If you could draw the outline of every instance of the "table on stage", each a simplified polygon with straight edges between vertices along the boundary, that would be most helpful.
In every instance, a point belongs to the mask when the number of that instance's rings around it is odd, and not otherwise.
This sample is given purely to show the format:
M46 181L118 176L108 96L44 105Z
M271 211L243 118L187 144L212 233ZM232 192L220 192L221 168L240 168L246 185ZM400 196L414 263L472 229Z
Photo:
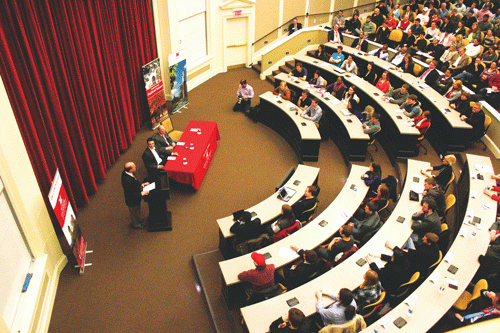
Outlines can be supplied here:
M178 156L170 156L164 168L168 173L169 177L180 183L191 185L195 190L199 188L210 164L212 158L217 147L217 141L221 139L216 122L195 121L191 120L185 129L179 141L174 149Z

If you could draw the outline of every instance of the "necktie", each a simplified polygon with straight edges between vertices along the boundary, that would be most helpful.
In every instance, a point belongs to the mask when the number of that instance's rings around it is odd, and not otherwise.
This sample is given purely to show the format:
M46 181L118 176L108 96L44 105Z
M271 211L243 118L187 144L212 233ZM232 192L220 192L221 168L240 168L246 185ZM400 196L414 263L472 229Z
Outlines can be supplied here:
M424 71L424 74L419 78L424 81L426 77L429 73L431 70L432 69L428 69L428 71L427 69L425 73Z
M164 140L167 144L167 147L170 146L170 145L165 136L166 135L162 135L162 136Z

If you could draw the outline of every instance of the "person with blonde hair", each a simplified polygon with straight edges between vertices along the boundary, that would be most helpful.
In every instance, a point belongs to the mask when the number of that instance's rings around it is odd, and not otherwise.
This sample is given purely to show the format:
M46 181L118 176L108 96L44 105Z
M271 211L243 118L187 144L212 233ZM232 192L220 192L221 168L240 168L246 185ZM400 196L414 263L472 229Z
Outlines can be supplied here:
M444 157L441 165L430 168L429 169L421 170L421 174L427 177L433 177L439 185L445 188L447 184L451 179L453 174L452 165L456 163L456 158L453 154L449 154ZM438 171L438 175L434 176L429 172Z
M276 95L280 97L285 100L291 101L291 92L287 85L288 84L284 81L281 81L278 87L277 87L272 91L274 95Z
M357 311L359 314L364 307L377 301L381 294L382 290L381 285L379 279L378 273L373 270L369 269L363 276L364 280L362 284L357 288L353 292L353 296L358 306Z

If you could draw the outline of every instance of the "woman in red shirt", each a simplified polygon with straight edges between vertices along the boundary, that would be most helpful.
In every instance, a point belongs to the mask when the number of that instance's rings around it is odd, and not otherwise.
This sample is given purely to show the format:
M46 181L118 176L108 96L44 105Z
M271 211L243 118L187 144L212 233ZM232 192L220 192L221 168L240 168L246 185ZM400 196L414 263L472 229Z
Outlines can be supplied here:
M380 90L385 94L388 90L390 86L390 82L388 77L388 73L386 70L382 75L380 79L378 81L376 85L376 87Z
M417 128L422 136L424 134L430 126L431 124L431 112L429 111L424 111L422 115L414 119L415 128Z

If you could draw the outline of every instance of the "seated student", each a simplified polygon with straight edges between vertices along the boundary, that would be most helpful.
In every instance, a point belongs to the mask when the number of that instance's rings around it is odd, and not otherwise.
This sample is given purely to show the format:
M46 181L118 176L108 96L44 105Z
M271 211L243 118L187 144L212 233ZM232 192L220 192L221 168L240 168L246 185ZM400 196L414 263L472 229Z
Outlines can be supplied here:
M463 85L462 81L458 80L456 80L449 89L444 95L450 104L453 103L459 99L460 99L463 89Z
M386 93L388 90L390 86L390 81L388 75L389 75L388 71L384 71L382 74L381 78L378 81L376 85L376 89L377 88L384 93Z
M490 79L488 83L489 87L485 87L481 89L480 88L480 93L487 102L491 105L495 105L499 103L500 95L500 74L497 74Z
M404 115L409 118L414 118L418 117L421 113L420 102L418 102L418 99L416 95L412 94L408 96L407 101L400 106L400 109L403 110Z
M317 87L322 87L326 84L324 84L324 79L321 77L320 72L319 70L316 70L313 77L309 82L309 84L313 85Z
M384 15L381 13L379 8L375 7L374 12L371 17L371 19L378 29L383 23L384 21Z
M454 36L451 32L447 31L445 31L440 35L439 39L439 43L444 46L445 49L449 48L452 44L455 37ZM441 54L442 56L442 53Z
M430 266L437 262L439 258L439 245L438 247L439 236L433 233L426 233L422 238L421 242L415 243L415 249L403 250L407 253L405 255L409 261L412 273L417 271L422 274L426 274ZM395 248L399 249L397 246L393 246L388 240L385 244L386 247L394 251Z
M344 105L347 105L349 100L353 98L357 100L359 104L359 97L355 94L356 88L355 86L351 86L344 94L341 101Z
M401 45L406 46L408 49L408 53L414 53L414 48L416 44L417 38L420 36L416 35L418 36L413 35L412 30L411 32L410 28L406 34L405 33L402 40Z
M343 63L340 67L342 69L346 71L347 72L357 75L358 69L356 64L353 60L353 59L352 55L349 55L347 59Z
M452 79L453 74L453 70L448 68L446 70L444 75L440 77L436 82L435 80L434 88L438 93L443 94L447 91L448 91L451 86L453 83L453 77Z
M346 31L344 31L348 34L351 34L357 36L359 36L361 32L361 22L359 19L359 13L354 13L351 19L346 21Z
M394 17L394 13L391 11L388 15L384 22L386 22L388 26L388 27L391 31L395 29L397 27L398 23L398 22Z
M364 117L361 111L359 110L359 106L357 100L353 99L350 99L348 103L347 108L351 114L355 115L362 122Z
M338 24L340 32L341 31L344 31L346 27L345 28L345 23L346 21L344 16L343 15L343 11L341 10L339 10L337 14L338 15L333 16L331 24L332 28L333 27Z
M425 69L425 67L422 71L419 77L419 79L423 81L428 85L432 87L438 79L440 75L437 69L436 70L437 65L437 61L434 60L429 63L429 68Z
M350 218L348 225L352 227L352 235L356 240L360 241L367 235L371 232L377 229L381 225L381 221L379 215L377 211L377 204L372 202L368 202L365 206L365 210L366 216L363 220L359 220L353 217Z
M452 177L453 170L452 169L452 165L456 163L456 158L453 154L449 154L444 157L441 165L430 168L425 170L421 170L421 174L427 177L433 177L429 172L434 171L440 171L434 178L439 185L444 189Z
M388 187L384 184L380 184L377 190L377 196L373 198L366 198L364 199L362 204L361 204L353 215L356 219L360 220L365 218L366 214L364 210L366 203L371 202L375 203L377 206L377 211L379 211L385 207L387 207L386 206L388 202L390 193Z
M440 45L439 40L438 38L434 38L431 43L427 45L424 51L424 53L428 54L429 56L433 57L434 60L438 60L442 55L445 51L445 47L441 44Z
M373 115L375 111L374 107L367 105L364 110L363 113L363 120L364 122L372 118L372 114Z
M278 218L277 221L274 222L269 225L267 230L270 235L275 234L294 225L296 221L295 216L293 213L293 210L291 206L287 204L283 204L281 210L281 214Z
M292 76L296 77L300 80L305 81L307 78L307 70L304 68L302 63L301 62L297 62L295 67L288 75L288 77L292 77Z
M360 313L364 307L377 301L380 297L382 291L381 282L380 284L378 273L371 269L370 269L363 275L363 283L357 288L353 292L353 296L358 306L357 312Z
M478 320L482 320L492 318L497 318L500 314L500 292L495 293L490 291L482 291L482 296L491 299L492 306L487 307L478 312L470 313L464 316L458 313L455 313L455 317L461 322L455 326L463 326L477 322Z
M403 46L400 52L395 55L391 61L392 64L396 66L403 62L404 58L408 52L408 48L407 46Z
M479 81L476 80L475 83L477 83L477 87L476 87L475 91L479 91L483 88L489 86L489 82L493 77L499 73L497 68L497 64L496 62L492 62L489 66L489 67L483 70L479 77Z
M477 57L480 53L481 51L480 38L475 38L477 39L474 39L473 43L470 43L465 47L466 53L469 57L473 58Z
M355 312L357 307L353 295L352 291L346 288L341 288L338 295L320 290L315 291L317 300L316 307L316 311L321 318L324 326L336 324L343 324L350 321L355 316ZM327 295L335 301L335 302L326 308L323 302L322 297L323 295Z
M446 207L444 193L440 186L433 177L426 177L424 184L424 191L422 194L421 206L425 202L431 199L436 202L436 211L441 218L444 214Z
M419 130L420 134L425 134L426 130L427 131L431 124L431 116L432 116L430 111L424 111L421 115L412 119L413 123L412 127L413 126ZM407 112L406 110L403 112Z
M497 60L497 55L495 51L496 47L495 46L491 46L482 54L483 62L487 65L489 65L493 63Z
M376 30L376 26L375 23L371 22L372 17L371 16L367 16L365 19L365 22L363 23L361 28L367 38L373 40L375 37Z
M291 92L287 85L286 81L281 81L278 87L277 87L272 91L274 95L276 95L280 97L285 100L291 101Z
M247 288L247 291L253 292L265 289L270 287L274 285L274 276L275 268L274 264L267 265L265 261L265 257L261 254L253 252L251 256L252 260L254 261L255 269L248 270L238 274L238 278L240 281L247 282L251 285L251 288Z
M333 27L333 29L328 32L328 41L332 43L344 44L343 43L343 36L340 30L340 26L337 24L336 23Z
M360 177L364 182L366 186L370 186L366 197L370 199L376 196L378 187L381 183L382 175L381 167L379 163L373 162L369 164L369 170L364 174Z
M340 100L342 97L346 89L343 79L340 75L335 82L330 84L326 87L326 91L330 93Z
M302 29L302 24L298 22L297 18L295 18L292 20L292 24L290 24L288 29L289 33L289 35L291 35L295 32L296 32L301 29Z
M377 77L377 75L373 67L374 66L373 62L369 62L366 67L366 70L362 71L364 72L359 75L366 81L373 85L375 84L375 81Z
M450 107L460 113L460 116L464 115L468 117L472 112L472 107L470 106L471 98L470 94L466 91L463 91L459 100L454 103L450 103Z
M371 119L364 121L362 125L363 129L364 134L373 134L377 132L381 129L380 120L380 114L376 113L372 113Z
M326 62L327 60L328 62L328 56L326 53L324 45L320 45L319 44L318 49L315 53L314 57L318 59Z
M466 15L465 14L462 18L462 22L464 22L464 25L470 29L472 28L472 24L476 23L477 21L477 20L474 16L474 12L473 10L469 10Z
M413 49L418 52L424 52L426 47L427 47L427 39L425 39L425 33L420 33L419 37L418 38L414 44Z
M287 314L277 319L271 324L269 329L271 333L291 333L295 332L300 333L311 333L312 324L309 318L306 317L302 311L296 308L290 308Z
M256 218L252 220L251 212L244 211L238 219L234 222L229 231L236 235L235 242L234 240L234 245L236 245L246 241L252 239L259 237L262 232L261 223L260 218Z
M283 269L284 280L285 279L284 283L288 289L292 289L301 285L309 281L310 277L315 273L319 271L323 262L319 260L317 253L313 250L304 250L292 245L290 248L294 251L300 256L301 260L299 263L293 265L289 268L287 267Z
M303 89L302 92L301 96L298 99L296 103L296 104L300 109L304 110L310 106L312 101L310 97L309 96L309 90L307 89Z
M451 64L455 62L459 55L457 50L456 49L455 45L451 45L443 54L439 59L438 63L438 67L443 71L449 68Z
M403 84L401 88L395 89L384 94L382 98L383 100L392 104L396 104L400 106L407 101L409 94L408 92L409 86L408 84Z
M409 54L407 54L404 58L402 62L397 66L398 70L404 72L404 73L408 73L413 75L414 69L414 65L412 56Z
M438 235L441 233L441 224L439 216L436 211L436 203L433 199L429 199L423 203L420 211L413 214L412 217L412 223L411 228L413 232L409 239L404 248L415 249L414 244L419 241L429 232Z
M322 245L315 250L319 257L328 261L334 261L336 256L340 253L345 252L352 248L354 244L354 238L352 235L352 227L348 225L343 225L339 230L340 237L334 237L329 244Z
M455 81L459 80L463 82L469 83L469 85L476 84L478 83L481 73L483 73L484 69L485 69L483 64L482 63L481 57L477 57L472 63L465 68L465 70L460 73L459 73L453 77Z
M440 29L437 27L437 23L435 21L431 23L431 26L426 29L425 34L425 38L431 40L436 37L439 37L440 33Z
M465 55L465 48L461 46L458 50L458 54L459 54L455 62L451 63L450 64L450 68L454 70L455 73L458 73L462 71L468 64L468 62L470 58L466 53Z
M358 39L355 39L351 45L351 47L355 48L363 52L367 52L368 50L368 42L365 38L365 34L362 32L361 32Z
M302 112L301 111L300 116L306 119L313 121L317 127L319 127L319 123L322 116L322 110L320 106L319 105L319 99L315 98L312 101L310 106Z
M420 19L416 18L414 21L414 24L410 27L410 31L411 29L413 35L418 36L421 34L419 33L424 33L424 28L421 24L421 23Z
M389 36L391 31L388 27L387 21L386 23L385 20L382 24L382 26L378 30L376 34L375 41L381 44L385 44L389 42Z
M403 31L403 32L407 32L409 31L411 27L411 23L409 19L409 16L403 16L403 18L398 24L397 28Z
M388 61L389 57L388 44L383 44L382 47L369 52L370 55L373 55L383 60Z
M498 202L500 202L500 198L497 193L496 195L493 191L500 192L500 187L498 186L494 186L490 188L492 189L484 189L483 193L489 196L490 197L494 200Z
M405 252L398 248L394 248L392 256L385 255L383 254L379 256L370 253L367 258L370 265L370 268L378 274L381 285L388 294L395 294L400 286L404 283L408 282L412 274L412 271L408 260L405 255ZM372 257L377 257L387 262L383 268L379 268L375 262L374 263Z
M292 205L292 209L295 216L299 221L303 221L302 216L303 212L313 208L317 201L318 189L316 186L312 185L307 187L304 194L301 199Z
M338 46L337 48L337 52L332 54L329 60L329 62L333 64L334 66L339 67L341 66L345 59L345 57L343 53L342 54L343 48L342 46Z
M472 109L472 112L470 116L461 116L460 119L465 122L472 126L471 140L474 141L480 139L484 134L485 113L482 110L482 103L476 102Z

